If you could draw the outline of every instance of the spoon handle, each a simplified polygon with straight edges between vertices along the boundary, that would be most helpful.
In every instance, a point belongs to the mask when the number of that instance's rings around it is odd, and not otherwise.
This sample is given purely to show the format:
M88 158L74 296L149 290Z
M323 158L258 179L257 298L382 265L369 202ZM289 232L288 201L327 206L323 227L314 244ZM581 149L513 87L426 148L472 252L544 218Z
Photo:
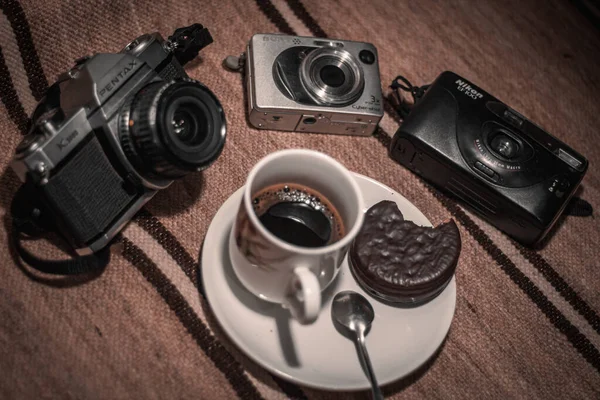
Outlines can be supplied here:
M356 334L356 345L358 352L360 358L366 368L367 372L367 377L371 384L372 389L372 393L374 400L384 400L384 398L375 376L366 347L364 334L361 329Z

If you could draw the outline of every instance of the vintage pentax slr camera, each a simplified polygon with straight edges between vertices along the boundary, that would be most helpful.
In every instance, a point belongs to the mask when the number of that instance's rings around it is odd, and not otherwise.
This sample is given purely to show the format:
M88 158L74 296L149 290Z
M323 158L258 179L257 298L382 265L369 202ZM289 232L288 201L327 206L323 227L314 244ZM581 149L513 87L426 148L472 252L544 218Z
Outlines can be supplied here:
M583 156L474 84L451 72L445 72L440 75L414 107L393 138L390 150L392 158L461 200L497 227L524 244L533 246L539 243L552 227L579 185L588 167L588 162Z
M250 124L257 128L290 131L371 136L383 114L382 99L376 47L371 44L365 43L273 34L257 34L250 39L246 54L246 73Z
M223 109L214 94L202 84L189 78L182 66L197 56L200 49L212 42L211 34L201 24L179 29L166 41L157 33L141 35L117 54L98 54L78 60L73 68L59 77L33 112L31 131L18 146L12 167L25 185L31 185L63 235L80 255L89 254L103 248L154 194L190 172L203 170L216 160L224 146L226 127Z

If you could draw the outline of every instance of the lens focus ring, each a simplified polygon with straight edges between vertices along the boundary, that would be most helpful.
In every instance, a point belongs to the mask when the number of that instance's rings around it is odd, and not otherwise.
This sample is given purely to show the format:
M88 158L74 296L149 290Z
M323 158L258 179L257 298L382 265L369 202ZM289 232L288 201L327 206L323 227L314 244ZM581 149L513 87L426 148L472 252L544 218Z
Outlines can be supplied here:
M156 105L161 93L171 84L167 82L160 82L151 84L145 87L137 94L129 111L128 130L129 134L127 138L128 150L133 152L139 160L138 167L161 177L170 178L176 178L185 175L185 171L181 171L167 161L163 155L164 151L155 132L156 120L149 115L149 110L156 110Z
M226 130L223 110L217 99L206 87L195 81L188 80L184 81L162 82L151 83L138 92L129 107L124 110L124 126L121 141L127 156L141 173L168 179L173 179L181 177L192 171L204 169L218 157L224 145Z

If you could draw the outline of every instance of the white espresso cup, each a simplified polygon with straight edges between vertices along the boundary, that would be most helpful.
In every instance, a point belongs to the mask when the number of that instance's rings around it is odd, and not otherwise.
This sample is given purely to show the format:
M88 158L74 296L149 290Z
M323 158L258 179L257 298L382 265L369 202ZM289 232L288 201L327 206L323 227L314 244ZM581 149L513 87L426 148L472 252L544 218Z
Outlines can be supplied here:
M280 304L289 309L293 317L303 324L315 322L319 314L321 305L321 293L335 278L351 243L360 230L364 218L363 209L363 197L353 175L341 164L329 156L319 152L303 149L290 149L273 153L260 160L251 170L244 188L243 197L230 237L229 250L233 269L240 281L249 291L263 300ZM290 184L307 188L323 195L336 210L343 224L343 236L333 243L318 247L302 247L283 240L267 229L261 222L255 211L253 196L265 188L282 184Z

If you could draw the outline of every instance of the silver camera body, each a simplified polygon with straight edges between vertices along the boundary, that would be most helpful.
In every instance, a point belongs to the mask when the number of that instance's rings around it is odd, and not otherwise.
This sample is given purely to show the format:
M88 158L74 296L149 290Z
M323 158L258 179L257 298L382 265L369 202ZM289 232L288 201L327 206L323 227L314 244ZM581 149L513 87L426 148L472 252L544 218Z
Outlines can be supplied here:
M250 125L260 129L369 136L373 133L383 115L383 102L380 79L377 50L372 44L368 43L274 34L256 34L250 39L246 54L246 74Z
M222 107L212 92L200 83L190 79L183 67L204 47L212 42L212 37L201 24L177 29L166 41L157 33L143 35L131 42L119 53L102 53L79 59L74 67L61 75L48 91L33 113L31 130L17 147L12 167L23 182L33 188L33 196L40 199L46 213L50 216L63 236L81 256L103 249L136 213L160 190L168 187L174 180L207 167L218 157L224 145L226 133L225 118Z

